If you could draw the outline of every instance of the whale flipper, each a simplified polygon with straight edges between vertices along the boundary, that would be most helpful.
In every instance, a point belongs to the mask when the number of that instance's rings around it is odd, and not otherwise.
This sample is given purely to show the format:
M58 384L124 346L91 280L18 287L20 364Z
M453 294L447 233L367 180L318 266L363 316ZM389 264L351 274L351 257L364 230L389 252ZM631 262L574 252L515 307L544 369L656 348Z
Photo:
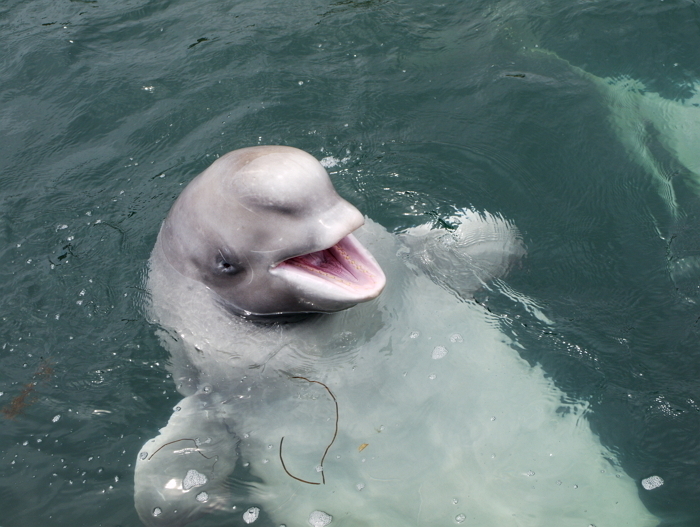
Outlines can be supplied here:
M526 251L518 230L512 223L497 215L466 210L448 218L447 223L455 226L450 230L443 228L433 229L430 223L409 229L400 236L402 240L409 250L407 257L410 262L429 276L435 282L463 299L470 299L475 292L487 286L489 280L505 275L511 267L525 255Z
M135 503L137 511L144 524L151 526L178 526L187 524L203 514L222 507L231 501L224 482L234 470L238 455L237 448L240 440L230 427L233 423L232 416L224 415L232 410L231 405L223 404L207 393L199 393L184 398L176 407L166 426L161 429L158 436L146 442L138 456L135 471Z

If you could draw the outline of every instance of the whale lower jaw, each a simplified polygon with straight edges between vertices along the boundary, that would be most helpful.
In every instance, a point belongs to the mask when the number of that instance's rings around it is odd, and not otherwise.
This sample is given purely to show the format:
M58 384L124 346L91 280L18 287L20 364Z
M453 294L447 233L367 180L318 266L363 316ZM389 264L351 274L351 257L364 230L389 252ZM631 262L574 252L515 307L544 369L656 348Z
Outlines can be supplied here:
M352 304L367 301L377 297L382 291L386 282L384 273L369 251L350 233L331 247L286 259L272 268L269 272L293 285L304 296L308 298Z

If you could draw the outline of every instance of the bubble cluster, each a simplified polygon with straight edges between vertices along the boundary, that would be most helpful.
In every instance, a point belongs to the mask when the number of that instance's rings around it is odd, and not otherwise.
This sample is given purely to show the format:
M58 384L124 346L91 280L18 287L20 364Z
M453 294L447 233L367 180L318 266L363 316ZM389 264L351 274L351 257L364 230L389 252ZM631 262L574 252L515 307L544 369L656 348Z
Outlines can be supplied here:
M436 360L441 359L447 355L448 351L445 347L441 346L436 346L433 350L431 355L432 359Z
M192 488L201 486L206 484L207 480L206 476L193 469L187 471L187 473L185 477L182 482L182 488L186 491Z
M309 515L308 523L313 527L325 527L330 524L332 520L332 516L324 512L320 511L314 511Z
M655 475L650 477L643 479L641 483L643 488L646 490L652 490L657 488L663 485L665 481L660 477Z
M245 511L243 515L243 519L246 524L250 524L256 521L259 517L260 509L256 507L251 507Z
M197 502L203 503L207 502L209 500L209 496L207 492L203 491L198 494L197 494L195 498Z
M320 164L326 169L333 168L346 163L351 160L349 156L340 159L332 156L327 156L320 160Z

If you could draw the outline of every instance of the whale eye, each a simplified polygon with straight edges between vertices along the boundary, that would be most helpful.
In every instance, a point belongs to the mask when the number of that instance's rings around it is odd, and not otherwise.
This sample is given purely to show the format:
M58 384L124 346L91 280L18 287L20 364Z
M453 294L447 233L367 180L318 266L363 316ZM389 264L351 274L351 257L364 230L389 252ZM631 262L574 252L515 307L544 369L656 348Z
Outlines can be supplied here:
M220 251L217 260L216 267L217 271L221 274L230 276L236 274L240 271L240 267L232 263L227 259L223 255Z

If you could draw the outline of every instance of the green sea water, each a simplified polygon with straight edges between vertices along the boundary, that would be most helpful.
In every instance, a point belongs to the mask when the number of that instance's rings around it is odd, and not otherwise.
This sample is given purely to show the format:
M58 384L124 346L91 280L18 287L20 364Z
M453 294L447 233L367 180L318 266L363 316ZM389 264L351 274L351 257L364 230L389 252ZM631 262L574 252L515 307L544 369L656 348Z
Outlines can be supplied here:
M142 313L144 271L161 222L183 186L221 154L258 143L296 146L323 160L339 193L391 232L472 208L500 214L517 224L529 251L524 263L507 278L508 288L535 301L547 322L506 293L483 294L476 299L504 318L503 330L530 364L539 364L563 392L589 403L588 422L638 485L641 501L668 526L700 525L700 326L700 6L696 0L487 1L273 1L7 0L0 6L0 290L0 526L138 526L133 503L133 468L141 445L156 434L179 397L166 368L168 357ZM662 487L646 491L641 480L656 475L664 480Z

